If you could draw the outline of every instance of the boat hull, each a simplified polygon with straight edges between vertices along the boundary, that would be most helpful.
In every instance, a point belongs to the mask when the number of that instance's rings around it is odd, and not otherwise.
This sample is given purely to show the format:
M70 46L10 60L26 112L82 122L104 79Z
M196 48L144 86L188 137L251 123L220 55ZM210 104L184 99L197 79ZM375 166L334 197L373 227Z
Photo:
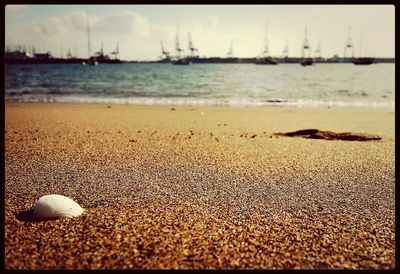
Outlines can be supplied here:
M272 58L264 58L262 59L257 59L255 63L257 65L276 65L278 64L277 60L276 60Z
M364 58L358 58L352 61L354 65L369 65L374 63L374 58L366 57Z
M186 59L179 59L177 60L172 62L172 64L177 65L189 65L190 63L190 61Z
M308 66L313 65L314 62L313 61L311 58L308 58L303 60L299 63L303 66Z

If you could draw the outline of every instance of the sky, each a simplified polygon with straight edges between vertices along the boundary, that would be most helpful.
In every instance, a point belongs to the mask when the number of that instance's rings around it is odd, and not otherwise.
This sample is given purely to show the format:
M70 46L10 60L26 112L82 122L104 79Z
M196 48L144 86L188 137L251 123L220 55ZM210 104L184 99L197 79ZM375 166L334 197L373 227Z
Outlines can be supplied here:
M322 57L343 56L346 42L351 37L355 56L395 57L395 9L393 5L7 5L5 11L5 45L11 49L22 45L29 51L33 46L36 52L50 52L55 57L65 56L69 50L75 57L88 58L88 38L87 25L89 21L90 33L91 54L98 52L103 44L104 53L111 54L119 44L119 58L123 60L156 60L161 58L161 40L165 50L175 56L175 42L179 25L179 43L187 52L189 31L193 42L201 57L226 57L232 43L234 57L256 57L262 53L267 39L268 51L271 56L281 56L287 41L290 57L301 57L305 35L305 28L307 28L307 38L313 57L316 49L320 46ZM351 54L349 49L346 56Z

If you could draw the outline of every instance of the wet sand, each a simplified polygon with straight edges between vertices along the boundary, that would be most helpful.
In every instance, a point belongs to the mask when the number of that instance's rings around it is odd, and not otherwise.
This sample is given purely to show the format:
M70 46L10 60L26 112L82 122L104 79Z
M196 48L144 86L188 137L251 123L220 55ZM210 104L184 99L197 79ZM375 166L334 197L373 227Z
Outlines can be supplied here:
M5 115L6 174L5 187L5 265L7 269L215 269L249 268L256 269L388 269L395 267L395 219L394 114L392 110L376 109L227 108L66 104L36 104L6 103ZM87 210L79 218L44 221L34 220L29 211L40 197L47 194L60 194L71 197ZM296 138L272 135L276 132L290 132L309 128L337 132L351 132L380 135L381 140L367 142Z

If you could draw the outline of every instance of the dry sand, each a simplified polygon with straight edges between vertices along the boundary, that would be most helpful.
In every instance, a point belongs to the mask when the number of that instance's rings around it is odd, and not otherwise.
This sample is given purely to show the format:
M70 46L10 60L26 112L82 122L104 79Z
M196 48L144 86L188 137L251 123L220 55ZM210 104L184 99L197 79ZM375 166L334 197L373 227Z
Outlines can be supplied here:
M7 103L5 111L6 178L5 185L5 265L7 269L137 269L190 268L319 269L386 269L395 267L395 221L394 114L392 110L362 109L231 108L133 106L113 105L33 104ZM33 220L29 211L40 197L46 194L60 194L71 197L86 209L83 215L75 219L41 221ZM309 128L333 131L378 134L383 140L365 142L320 140L271 136L275 132L287 132Z

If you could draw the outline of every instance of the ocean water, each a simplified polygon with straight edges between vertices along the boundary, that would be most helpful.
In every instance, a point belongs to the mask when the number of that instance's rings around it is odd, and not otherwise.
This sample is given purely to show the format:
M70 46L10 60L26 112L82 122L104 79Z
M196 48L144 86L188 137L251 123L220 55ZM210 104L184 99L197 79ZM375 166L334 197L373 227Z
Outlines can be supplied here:
M100 64L96 66L84 66L77 64L9 65L5 66L5 101L32 102L58 102L124 104L168 105L185 106L256 106L341 107L383 107L394 108L395 84L395 64L375 64L364 66L358 66L351 64L316 64L305 68L298 64L280 64L276 66L245 64L194 64L187 66L177 66L170 64L144 64L126 63L124 64Z

